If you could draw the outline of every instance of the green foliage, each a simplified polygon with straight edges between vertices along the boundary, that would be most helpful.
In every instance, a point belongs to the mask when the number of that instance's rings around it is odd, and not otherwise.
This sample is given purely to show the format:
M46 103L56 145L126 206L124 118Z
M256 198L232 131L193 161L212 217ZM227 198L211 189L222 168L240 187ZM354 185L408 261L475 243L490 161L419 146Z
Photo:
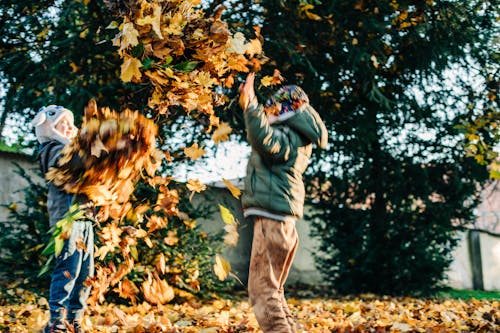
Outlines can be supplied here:
M154 213L150 208L138 219L132 215L122 221L123 225L128 225L130 234L125 233L118 235L121 246L130 245L130 256L140 263L128 273L126 278L138 286L145 280L147 271L152 271L159 264L158 260L160 253L164 258L165 273L161 277L176 289L175 293L178 299L195 296L200 297L209 297L227 290L235 281L219 281L213 271L214 257L223 250L222 233L211 235L205 234L193 220L211 213L211 207L200 206L198 211L191 206L187 194L181 193L178 208L182 211L189 211L189 216L181 214L184 219L172 216L164 216L168 221L167 227L157 231L149 237L149 242L139 237L137 242L128 243L134 230L140 229L148 230L148 217ZM31 288L47 288L50 274L40 274L41 269L50 273L51 261L50 257L56 249L57 228L49 229L46 201L46 187L33 180L33 177L18 165L17 173L28 182L28 186L24 189L25 201L8 205L9 213L8 220L2 222L2 233L0 233L0 245L2 249L0 260L0 268L2 272L8 272L8 281L19 280ZM137 198L136 205L155 202L159 193L147 184L140 183L135 193ZM104 267L117 267L126 262L118 248L104 256L100 261ZM95 225L95 239L96 249L105 244L101 235L108 224ZM118 288L110 288L107 292L106 301L127 302L127 297L119 297ZM180 192L186 188L180 184L175 187ZM143 295L138 291L137 299L143 301ZM154 215L162 215L158 211Z
M454 299L469 300L473 299L480 300L500 300L500 292L496 291L488 291L472 290L468 290L452 289L448 288L443 290L436 294L436 297L444 299L450 299L450 298Z
M128 107L135 109L147 104L147 100L138 92L141 88L122 83L119 76L121 63L115 48L110 43L116 31L105 28L113 19L106 10L103 1L79 1L66 0L62 1L31 1L3 1L0 5L0 71L5 90L3 117L17 114L30 119L41 106L51 104L63 105L75 112L77 121L89 99L96 98L98 105L106 105L118 110Z
M126 234L121 235L121 246L130 245L130 255L136 261L140 263L127 273L125 278L138 287L146 280L149 272L164 271L158 276L174 288L177 301L194 295L205 298L227 291L234 284L234 280L220 281L214 273L213 268L215 255L221 253L224 248L222 231L218 233L209 235L202 231L197 223L196 219L210 215L214 209L203 205L195 209L188 198L189 194L183 184L177 183L171 188L179 193L180 202L177 206L181 213L179 216L172 216L158 210L148 209L142 214L129 214L121 223L122 229L127 230L127 224L134 231L138 229L151 230L151 220L152 216L163 218L167 221L166 227L157 230L147 238L138 238L136 242L130 242L131 238ZM136 198L135 207L156 202L159 191L145 183L139 183L135 193ZM103 266L112 266L117 268L128 260L118 248L107 254L102 261ZM120 296L119 288L109 289L107 299L123 303L127 297ZM98 248L103 246L102 228L96 231L97 236L96 243ZM142 299L144 295L139 293L137 298ZM163 265L165 269L155 269Z

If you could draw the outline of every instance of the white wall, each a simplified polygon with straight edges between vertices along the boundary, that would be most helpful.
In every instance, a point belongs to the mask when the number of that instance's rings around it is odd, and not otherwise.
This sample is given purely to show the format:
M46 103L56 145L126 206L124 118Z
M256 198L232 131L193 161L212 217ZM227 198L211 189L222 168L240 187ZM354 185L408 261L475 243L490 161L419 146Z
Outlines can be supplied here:
M480 239L482 260L483 276L484 290L500 290L500 237L482 233Z
M33 174L33 169L38 167L37 166L32 158L16 154L0 152L0 205L7 205L14 202L23 202L23 194L22 189L28 185L27 181L21 177L21 176L14 172L17 168L13 163L17 163L30 174ZM0 207L0 221L6 221L8 214L8 210L4 207ZM38 179L41 183L44 180Z
M447 285L453 288L460 289L473 289L472 277L472 273L468 248L467 233L465 232L460 232L459 235L460 239L459 244L453 253L454 260L451 265L447 275L448 279Z

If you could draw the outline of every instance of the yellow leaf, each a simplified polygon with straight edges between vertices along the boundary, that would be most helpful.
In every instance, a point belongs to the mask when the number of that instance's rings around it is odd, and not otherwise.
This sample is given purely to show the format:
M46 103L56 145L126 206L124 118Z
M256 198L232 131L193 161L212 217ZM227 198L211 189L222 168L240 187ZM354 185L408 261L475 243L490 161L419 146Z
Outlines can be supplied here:
M214 132L212 136L212 139L216 144L222 141L225 141L229 139L229 135L232 131L232 129L227 122L222 122Z
M273 78L272 76L264 76L261 80L261 85L265 87L270 86L272 84Z
M163 39L162 33L161 30L161 14L162 10L160 5L154 3L153 6L154 7L153 14L137 20L136 23L141 26L143 26L149 24L151 25L153 30L157 36L161 39Z
M123 24L123 28L121 34L121 38L120 51L124 50L130 46L132 47L137 45L139 42L137 37L139 36L139 32L135 29L134 24L130 22L128 22Z
M375 55L372 55L370 58L370 59L372 62L374 67L377 68L379 67L379 64L377 59Z
M215 259L216 261L213 267L216 275L219 279L219 280L224 281L228 276L231 269L230 263L223 258L219 255L217 254Z
M274 69L273 76L264 76L261 80L261 85L263 86L278 85L283 83L284 79L278 69Z
M230 191L234 198L235 197L236 199L240 199L239 198L241 194L241 190L233 185L229 180L222 178L224 179L222 179L224 183Z
M199 158L205 154L205 152L203 148L199 148L198 145L198 143L194 143L191 147L188 147L184 148L184 152L186 156L190 158L191 160L195 160Z
M134 76L136 79L140 79L142 75L140 70L138 69L143 66L142 65L141 61L135 58L131 57L126 57L125 60L121 66L121 73L120 78L121 78L123 82L130 82Z
M205 190L206 190L206 185L200 183L199 179L194 180L190 179L187 183L186 185L189 190L193 192L199 193Z
M225 225L224 229L227 233L224 237L224 243L229 246L236 246L239 238L239 234L237 230L238 222L237 224L235 220L233 223Z
M227 52L231 53L244 54L246 50L245 39L244 35L240 32L236 32L233 37L230 37L230 45L227 51Z
M196 76L195 81L195 82L201 85L201 86L205 88L209 88L212 87L215 82L215 80L211 77L210 73L205 71L202 71Z
M257 54L261 54L262 52L262 46L261 42L257 39L253 39L248 43L246 44L246 48L245 53L248 54L249 57L252 57Z
M219 203L220 213L223 220L225 224L232 224L235 220L234 216L232 214L229 209L228 209L224 206L220 204Z
M183 33L183 27L184 27L186 23L183 16L181 12L177 12L171 17L168 25L165 31L167 34L176 35L182 35Z

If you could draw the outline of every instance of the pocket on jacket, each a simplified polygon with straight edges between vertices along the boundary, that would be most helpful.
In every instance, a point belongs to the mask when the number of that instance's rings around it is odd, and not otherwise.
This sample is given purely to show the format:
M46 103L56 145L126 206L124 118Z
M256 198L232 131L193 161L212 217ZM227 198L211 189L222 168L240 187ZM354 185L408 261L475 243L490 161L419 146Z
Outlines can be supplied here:
M255 168L253 168L251 172L250 183L250 187L251 193L255 193L256 181L256 175Z

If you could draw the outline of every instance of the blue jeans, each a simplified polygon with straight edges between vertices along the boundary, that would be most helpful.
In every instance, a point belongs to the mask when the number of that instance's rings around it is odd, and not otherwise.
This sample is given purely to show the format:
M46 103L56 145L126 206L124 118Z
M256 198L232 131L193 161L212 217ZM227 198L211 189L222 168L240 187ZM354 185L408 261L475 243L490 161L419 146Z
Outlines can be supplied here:
M90 291L90 287L84 285L85 280L89 277L93 277L94 273L94 243L93 222L85 220L80 220L73 223L70 237L66 239L60 255L56 257L56 265L51 279L49 304L51 321L67 319L70 322L81 319Z

